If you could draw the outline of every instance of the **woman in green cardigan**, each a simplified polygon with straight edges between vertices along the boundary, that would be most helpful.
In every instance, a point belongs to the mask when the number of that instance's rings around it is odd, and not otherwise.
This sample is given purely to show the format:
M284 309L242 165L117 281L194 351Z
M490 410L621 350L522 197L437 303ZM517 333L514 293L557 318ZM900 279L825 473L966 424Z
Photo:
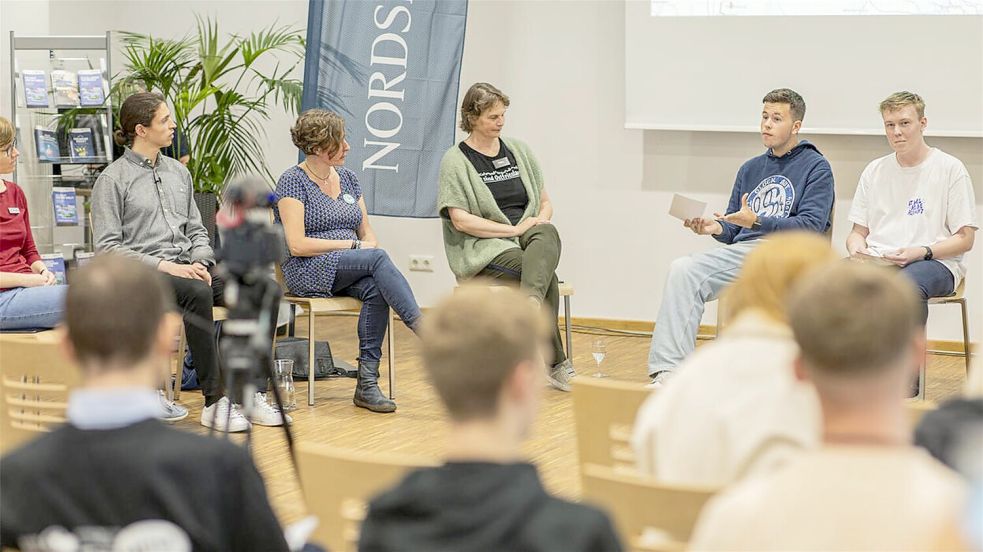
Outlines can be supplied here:
M465 95L461 107L461 128L470 135L445 153L440 166L438 208L443 221L443 238L450 267L459 281L480 277L517 282L537 305L544 303L553 320L557 319L560 296L555 272L560 257L561 241L551 221L553 210L538 163L526 144L514 139L500 137L510 99L503 93L488 83L475 83ZM565 355L557 326L552 339L553 356L548 377L551 384L562 391L570 391L570 380L576 375L571 362Z

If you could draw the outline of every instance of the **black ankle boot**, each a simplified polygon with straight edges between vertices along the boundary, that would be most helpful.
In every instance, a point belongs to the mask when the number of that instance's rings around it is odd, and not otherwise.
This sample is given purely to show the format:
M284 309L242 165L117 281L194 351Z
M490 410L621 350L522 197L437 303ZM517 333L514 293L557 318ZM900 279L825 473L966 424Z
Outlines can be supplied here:
M356 406L368 409L374 412L387 413L396 411L396 403L385 396L378 385L379 371L378 372L379 363L359 361L356 387L353 401Z

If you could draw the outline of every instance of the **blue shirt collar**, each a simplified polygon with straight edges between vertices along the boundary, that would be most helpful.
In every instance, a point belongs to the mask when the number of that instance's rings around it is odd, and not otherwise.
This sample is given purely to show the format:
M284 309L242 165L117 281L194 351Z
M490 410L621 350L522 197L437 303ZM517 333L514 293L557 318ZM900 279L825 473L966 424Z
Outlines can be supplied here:
M105 430L122 428L151 418L155 418L160 414L161 406L157 391L147 388L115 388L113 389L79 389L72 392L69 398L66 414L69 424L83 430Z

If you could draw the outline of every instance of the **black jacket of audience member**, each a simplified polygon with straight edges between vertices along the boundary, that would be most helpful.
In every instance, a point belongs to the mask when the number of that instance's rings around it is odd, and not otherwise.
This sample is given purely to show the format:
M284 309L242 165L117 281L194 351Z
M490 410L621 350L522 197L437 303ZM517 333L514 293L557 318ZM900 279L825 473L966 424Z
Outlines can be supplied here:
M954 470L964 473L974 466L958 465L962 452L964 462L978 461L980 457L979 444L983 438L983 399L976 399L956 399L945 402L939 408L924 415L915 432L915 444L928 450L931 455Z
M599 510L552 497L545 492L535 467L529 464L449 463L441 467L423 469L411 473L397 486L374 499L362 528L359 550L365 552L390 551L527 551L604 552L622 550L608 517Z
M43 550L61 550L56 539L71 539L82 544L77 550L113 550L113 541L136 537L140 543L154 542L158 549L181 550L180 541L187 538L195 551L286 551L287 547L282 530L268 502L264 484L246 451L230 442L175 430L155 420L146 420L119 429L82 430L66 424L4 457L0 463L0 539L4 546Z

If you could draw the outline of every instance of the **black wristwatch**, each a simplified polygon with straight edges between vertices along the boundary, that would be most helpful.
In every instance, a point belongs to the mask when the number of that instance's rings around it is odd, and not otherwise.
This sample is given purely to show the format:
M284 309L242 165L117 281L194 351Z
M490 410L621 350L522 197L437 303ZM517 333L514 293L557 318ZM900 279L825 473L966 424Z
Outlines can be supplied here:
M923 246L926 251L926 253L923 258L923 260L928 261L933 259L933 253L932 249L928 246Z
M760 217L756 217L755 221L752 224L751 229L754 230L758 230L760 229L762 225L761 224Z

